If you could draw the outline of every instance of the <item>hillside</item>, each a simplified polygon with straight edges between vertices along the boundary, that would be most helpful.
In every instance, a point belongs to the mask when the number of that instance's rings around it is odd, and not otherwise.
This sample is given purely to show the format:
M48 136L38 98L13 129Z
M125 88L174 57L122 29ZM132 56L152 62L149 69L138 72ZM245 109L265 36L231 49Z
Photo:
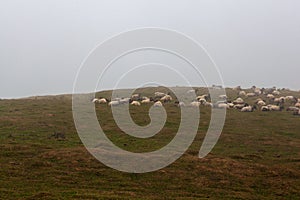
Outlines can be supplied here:
M243 113L236 109L228 109L225 125L221 137L212 152L206 158L198 159L198 153L210 121L210 107L200 105L200 124L196 138L186 153L174 163L167 167L158 171L144 174L132 174L120 172L105 166L89 154L78 137L74 124L72 113L72 102L71 95L62 95L58 96L37 97L9 100L0 100L0 199L300 199L300 117L285 110L291 103L286 103L283 111L277 111L263 112L259 110L252 112ZM110 107L105 104L96 104L97 115L101 126L107 135L115 144L124 149L134 152L152 151L160 148L169 143L176 133L180 119L180 109L173 102L163 104L168 114L168 118L164 128L160 133L148 139L137 139L124 134L114 123ZM148 114L151 104L130 107L131 117L138 125L146 125L150 122ZM135 91L145 96L151 96L156 91L169 92L164 88L145 88ZM233 101L239 96L236 90L227 87L226 92L229 100ZM248 104L253 105L255 101L259 97L267 101L265 94L253 97L242 97ZM285 90L280 90L280 96L292 95L300 99L300 92ZM97 93L97 97L110 97L111 91ZM205 88L197 88L198 95L208 93ZM245 92L252 92L248 88Z

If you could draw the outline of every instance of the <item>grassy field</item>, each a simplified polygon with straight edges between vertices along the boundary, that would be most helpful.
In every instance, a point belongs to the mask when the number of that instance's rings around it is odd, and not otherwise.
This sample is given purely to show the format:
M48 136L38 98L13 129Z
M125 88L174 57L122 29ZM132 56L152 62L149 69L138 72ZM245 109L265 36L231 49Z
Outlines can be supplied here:
M186 153L174 163L167 167L158 171L144 174L132 174L120 172L105 166L90 155L84 147L77 134L72 117L72 104L70 95L57 96L10 100L0 100L0 199L7 199L300 199L300 117L285 111L279 112L266 112L256 111L252 113L242 113L237 110L228 110L225 126L217 144L211 153L203 159L198 159L198 153L209 124L210 116L210 107L200 107L201 121L196 139ZM163 130L154 137L147 139L141 139L133 138L121 132L114 122L110 109L107 105L97 105L96 108L101 126L112 141L121 148L135 152L146 151L151 151L162 147L172 140L178 127L180 109L170 103L165 105L168 112L168 120ZM131 114L133 119L137 124L144 125L149 123L148 111L150 106L131 107ZM155 89L150 88L139 91L146 95L152 95ZM232 99L237 96L235 91L228 89L227 94ZM283 91L283 95L291 94L299 97L299 93L287 91ZM109 96L110 92L103 92L97 96ZM245 99L250 102L258 97ZM62 135L54 135L59 131Z

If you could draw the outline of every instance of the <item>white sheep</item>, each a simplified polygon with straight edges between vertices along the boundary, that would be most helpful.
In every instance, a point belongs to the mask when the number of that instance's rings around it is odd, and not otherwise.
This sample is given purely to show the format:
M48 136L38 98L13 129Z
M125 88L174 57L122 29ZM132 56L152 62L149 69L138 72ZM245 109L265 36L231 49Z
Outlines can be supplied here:
M109 102L109 104L107 105L112 106L116 106L120 104L120 101L112 100L114 101Z
M158 101L154 103L153 106L156 107L162 107L163 106L162 102Z
M300 102L298 102L295 104L295 108L296 107L300 108Z
M161 98L167 95L167 94L160 92L155 92L154 94L156 98Z
M281 111L282 109L282 107L275 105L268 105L270 111Z
M145 99L141 101L142 104L146 103L150 103L151 102L149 98Z
M249 97L253 97L257 95L254 93L247 93L246 96Z
M280 92L277 90L275 90L271 93L274 95L280 95Z
M119 100L120 104L128 104L129 103L131 99L129 98L124 98Z
M259 100L257 103L258 106L265 106L266 104L263 100Z
M168 102L172 101L172 97L170 95L166 95L160 99L160 101L167 102Z
M185 103L183 102L179 102L178 105L178 107L185 107Z
M239 94L239 96L246 96L246 92L244 91L240 91Z
M239 97L240 98L238 98L232 102L235 104L243 104L244 102L244 100L243 99Z
M267 106L262 106L261 109L261 111L270 111L269 107Z
M276 97L272 94L267 94L267 98L272 99L274 99Z
M132 100L131 105L138 106L142 105L141 104L141 103L137 101L133 101Z
M250 106L246 106L242 108L241 111L242 112L253 112L255 108L256 107Z
M205 105L206 101L207 103L206 99L202 98L197 101L199 101L201 105Z
M225 103L219 103L218 105L217 103L217 108L222 108L226 109L230 107Z
M200 102L194 101L195 102L191 102L190 105L190 106L195 107L199 107L200 106Z

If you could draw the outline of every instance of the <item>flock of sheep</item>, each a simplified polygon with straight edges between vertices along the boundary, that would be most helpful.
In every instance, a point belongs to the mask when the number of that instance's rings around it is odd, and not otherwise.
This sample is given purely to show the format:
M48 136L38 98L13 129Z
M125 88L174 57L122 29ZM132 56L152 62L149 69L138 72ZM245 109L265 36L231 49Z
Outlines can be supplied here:
M236 98L231 100L225 95L219 95L219 101L212 103L209 94L203 94L198 96L192 101L187 103L182 101L173 100L172 96L168 93L159 92L155 92L153 97L142 96L139 94L134 94L129 98L116 98L111 101L105 98L96 98L92 100L93 103L106 104L110 106L115 106L125 104L130 104L134 106L141 106L142 104L146 104L153 103L154 107L162 107L164 103L174 102L175 105L181 107L189 106L193 107L206 106L223 109L237 109L243 112L253 112L254 110L267 111L282 111L287 106L286 111L292 111L294 115L300 115L300 99L293 96L280 96L281 92L275 88L263 88L261 89L254 86L251 88L251 92L246 92L239 86L232 89L237 92ZM252 105L250 105L244 100L251 98ZM189 90L185 93L197 93L197 91L193 90Z

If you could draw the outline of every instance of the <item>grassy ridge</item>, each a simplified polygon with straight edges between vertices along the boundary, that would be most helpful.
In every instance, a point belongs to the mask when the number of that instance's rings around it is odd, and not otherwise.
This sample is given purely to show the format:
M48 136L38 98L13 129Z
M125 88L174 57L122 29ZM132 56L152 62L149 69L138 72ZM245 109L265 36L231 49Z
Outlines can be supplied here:
M205 159L199 159L197 155L210 120L210 108L201 107L201 120L197 137L187 152L173 164L159 171L143 174L131 174L119 172L105 166L92 157L85 149L76 132L73 122L70 96L55 96L45 98L10 100L0 100L0 199L150 199L296 199L300 199L300 117L285 111L281 112L264 112L242 113L237 110L228 110L225 126L219 141L211 153ZM162 147L172 140L177 130L180 110L171 103L165 105L168 112L168 120L163 130L157 135L149 139L139 139L133 138L121 132L114 122L109 107L105 105L96 106L99 121L102 127L113 142L124 149L137 152L144 151L151 151ZM150 106L132 107L131 114L133 119L137 124L144 125L149 123L148 110ZM145 95L150 96L156 90L150 87L141 91ZM227 88L228 97L236 98L236 91ZM56 131L63 133L66 138L57 138L52 134ZM284 95L291 94L298 97L298 93L283 91ZM108 91L96 95L103 96L110 96ZM252 102L255 98L250 98L246 101Z

